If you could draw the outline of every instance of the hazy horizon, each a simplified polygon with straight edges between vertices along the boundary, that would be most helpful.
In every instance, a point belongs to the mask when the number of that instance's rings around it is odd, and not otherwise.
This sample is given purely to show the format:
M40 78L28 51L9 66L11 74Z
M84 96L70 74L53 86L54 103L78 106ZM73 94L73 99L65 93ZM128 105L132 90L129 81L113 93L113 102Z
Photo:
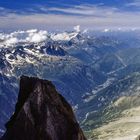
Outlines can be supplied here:
M28 0L17 0L9 1L11 0L6 0L4 1L0 1L0 18L1 20L0 25L0 29L3 30L10 30L29 29L33 28L42 29L57 30L55 29L64 30L69 29L76 25L80 25L82 29L83 28L95 29L110 28L139 28L140 20L139 18L140 14L140 2L137 0L122 0L124 1L116 0L107 0L109 1L98 0L92 1L88 0L84 0L74 1L75 0L68 1L60 0L58 1L54 0L53 2L50 0L44 1L36 0L38 1Z

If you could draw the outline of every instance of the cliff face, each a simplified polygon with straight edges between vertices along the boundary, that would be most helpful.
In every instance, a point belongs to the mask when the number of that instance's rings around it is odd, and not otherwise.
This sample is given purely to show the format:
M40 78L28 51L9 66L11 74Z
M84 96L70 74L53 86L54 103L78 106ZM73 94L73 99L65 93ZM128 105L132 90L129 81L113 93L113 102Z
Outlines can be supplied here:
M6 125L7 130L5 134L1 140L86 140L81 129L80 128L78 123L77 122L71 107L66 101L56 90L54 86L50 81L38 79L39 78L31 78L24 76L22 76L20 82L20 89L19 94L18 101L16 105L15 112L8 123Z

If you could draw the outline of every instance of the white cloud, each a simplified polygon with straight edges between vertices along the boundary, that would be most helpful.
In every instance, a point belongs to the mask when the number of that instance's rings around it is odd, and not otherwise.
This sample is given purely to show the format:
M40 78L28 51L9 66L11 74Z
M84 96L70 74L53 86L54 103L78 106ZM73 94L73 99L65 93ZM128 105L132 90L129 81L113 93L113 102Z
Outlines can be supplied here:
M28 33L36 33L37 31L37 29L31 29L26 31Z
M37 29L33 29L31 30L23 31L19 31L13 32L9 34L0 33L0 40L3 40L0 42L0 46L4 44L7 46L13 45L19 43L19 42L28 43L37 43L42 42L46 40L47 40L48 34L48 32L44 30L40 30L38 31Z
M80 25L76 25L78 26L74 26L74 30L77 32L80 32Z
M10 45L18 43L18 39L14 37L12 39L12 37L8 39L5 41L5 44Z
M81 6L76 6L72 8L66 8L68 9L62 8L49 8L46 10L55 12L53 11L57 12L57 14L34 14L30 15L24 14L26 15L12 14L10 13L5 16L0 16L0 28L3 29L8 29L6 28L13 29L21 29L38 28L54 30L57 28L64 29L70 28L76 25L81 25L81 28L111 28L118 27L127 28L132 27L130 28L135 28L139 27L140 23L140 13L139 11L135 12L127 11L121 11L118 9L111 7L100 6L92 5L79 5ZM45 10L46 9L45 7L41 7L41 8ZM39 36L37 37L37 36L34 38L39 38ZM61 14L64 13L66 14Z
M128 7L132 7L132 6L136 7L140 7L140 1L138 0L134 0L134 1L126 4L125 6Z
M37 32L37 30L29 30L26 32L30 34L29 35L26 39L28 42L32 42L37 43L45 41L47 39L47 35L48 35L47 31L41 31Z
M102 31L104 32L109 32L111 30L107 28Z
M113 7L109 7L93 5L78 5L80 6L75 6L71 8L58 8L54 7L50 8L41 7L42 11L49 11L62 12L66 14L73 14L89 16L102 16L107 15L114 12L118 10L117 8Z
M45 30L30 29L32 30L20 31L12 32L7 34L3 33L0 33L0 41L1 39L0 45L2 48L5 44L6 48L7 46L11 46L15 44L22 43L26 44L33 43L39 43L45 41L47 41L47 39L51 39L55 41L60 40L67 40L67 41L75 37L78 33L77 31L69 32L54 33L49 33Z

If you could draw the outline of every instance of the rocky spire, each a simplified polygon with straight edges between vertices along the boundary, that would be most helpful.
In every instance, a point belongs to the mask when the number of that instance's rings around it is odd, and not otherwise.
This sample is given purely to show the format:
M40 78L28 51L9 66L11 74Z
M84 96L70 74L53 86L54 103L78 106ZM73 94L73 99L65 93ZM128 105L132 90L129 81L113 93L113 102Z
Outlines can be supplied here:
M18 101L16 105L15 112L8 123L6 125L7 130L2 139L0 140L86 140L83 133L78 124L75 117L71 107L67 102L56 90L53 84L49 81L31 77L22 76L20 82L20 89L19 94Z

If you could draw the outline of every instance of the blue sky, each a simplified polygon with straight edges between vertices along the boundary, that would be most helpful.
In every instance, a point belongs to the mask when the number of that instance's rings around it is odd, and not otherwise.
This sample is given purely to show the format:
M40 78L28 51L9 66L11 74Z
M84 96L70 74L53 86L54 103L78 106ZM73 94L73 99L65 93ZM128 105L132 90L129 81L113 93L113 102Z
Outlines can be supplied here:
M140 24L140 0L0 0L0 29L21 29L38 28L59 29L67 29L72 27L73 26L77 25L81 25L82 28L94 28L92 29L99 28L138 28Z

